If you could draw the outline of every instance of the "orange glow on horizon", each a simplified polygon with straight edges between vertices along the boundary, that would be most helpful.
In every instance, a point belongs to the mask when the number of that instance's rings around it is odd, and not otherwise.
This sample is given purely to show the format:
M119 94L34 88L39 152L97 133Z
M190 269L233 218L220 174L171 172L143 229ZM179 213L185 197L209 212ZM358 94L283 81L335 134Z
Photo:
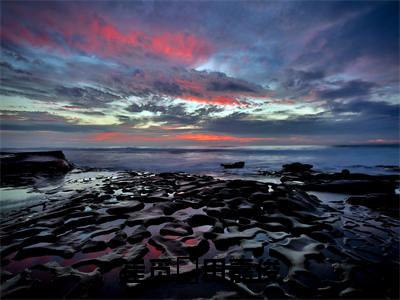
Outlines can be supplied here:
M242 142L265 141L272 141L276 138L252 137L239 137L227 135L218 135L197 133L193 134L183 134L163 136L152 136L138 135L120 132L103 132L101 133L96 133L89 136L89 140L93 142L109 142L113 143L120 142L132 142L137 141L141 142L146 141L177 141L175 140L202 142L217 142L221 141L230 142Z
M400 143L400 140L398 139L387 139L381 138L377 138L375 139L370 139L366 141L369 143L386 144L396 144Z

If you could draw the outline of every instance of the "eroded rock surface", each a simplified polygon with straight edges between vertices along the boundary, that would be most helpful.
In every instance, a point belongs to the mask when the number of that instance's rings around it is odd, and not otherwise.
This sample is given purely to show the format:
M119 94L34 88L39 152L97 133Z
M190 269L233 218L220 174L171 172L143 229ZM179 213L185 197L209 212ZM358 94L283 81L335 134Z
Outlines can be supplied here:
M399 298L397 285L399 270L399 220L357 204L374 205L378 199L351 198L347 201L325 202L303 191L300 186L239 180L225 181L206 176L197 176L179 173L152 174L148 173L120 172L110 176L97 176L79 179L53 191L48 191L49 200L41 210L30 208L12 213L1 221L1 245L2 297L104 297L106 291L108 297L161 297L156 289L145 290L148 281L126 288L125 283L116 279L127 264L138 259L145 259L147 279L150 270L149 259L187 256L191 260L185 265L184 272L191 272L196 258L219 258L247 258L261 260L268 276L263 282L250 284L225 281L218 283L200 282L196 289L201 292L190 296L210 298L231 297L321 297L329 298L346 297L364 297ZM309 166L292 165L284 168L289 173L307 172L311 182L315 176ZM179 285L164 283L166 289L179 290Z

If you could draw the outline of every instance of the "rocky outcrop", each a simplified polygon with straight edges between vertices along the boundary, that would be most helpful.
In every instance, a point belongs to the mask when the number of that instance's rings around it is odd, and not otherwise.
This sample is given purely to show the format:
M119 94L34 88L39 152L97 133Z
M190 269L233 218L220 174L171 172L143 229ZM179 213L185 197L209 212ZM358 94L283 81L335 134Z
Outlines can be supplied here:
M1 152L0 155L1 178L4 184L13 183L17 184L19 183L24 184L24 177L27 177L39 174L49 176L64 174L73 169L73 166L66 158L62 151L44 151L42 152ZM29 183L29 177L25 180Z
M240 161L240 162L229 163L221 164L222 167L226 169L244 168L243 167L245 166L245 162L244 161Z

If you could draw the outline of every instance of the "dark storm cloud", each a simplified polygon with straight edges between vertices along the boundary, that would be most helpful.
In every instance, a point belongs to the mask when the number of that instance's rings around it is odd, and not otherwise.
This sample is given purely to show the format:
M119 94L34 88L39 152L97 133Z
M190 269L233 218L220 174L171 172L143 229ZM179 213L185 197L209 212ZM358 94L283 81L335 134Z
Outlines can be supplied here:
M45 112L33 112L11 111L0 111L1 120L0 125L0 130L19 131L42 131L65 132L89 132L111 130L111 126L93 125L82 125L63 117Z
M78 104L87 107L101 107L110 102L122 99L122 97L118 95L109 92L90 87L69 87L61 86L55 88L55 98L58 98L70 100L74 104Z
M257 120L249 120L239 116L235 116L209 121L206 127L209 131L232 134L234 133L248 136L253 135L278 137L279 136L304 135L309 136L320 135L329 136L334 139L344 135L354 135L358 138L367 138L371 136L389 136L396 139L399 133L398 124L396 120L391 118L376 116L364 117L336 118L329 118L322 114L315 116L308 116L292 118L285 120L271 120L267 121ZM351 132L348 131L351 127Z
M321 83L325 76L325 72L321 70L315 70L305 71L303 70L287 69L284 74L280 80L278 80L280 84L280 91L283 96L289 94L293 97L299 97L308 95L312 91Z
M331 111L335 113L357 113L361 114L364 118L373 117L384 117L389 119L393 119L395 122L398 117L400 113L398 105L384 102L378 102L366 101L357 99L347 103L343 103L338 101L330 102L329 105Z
M211 91L228 92L256 92L256 90L252 88L247 85L233 82L224 82L212 81L207 84L207 90Z
M173 96L179 96L182 94L181 89L179 85L175 83L165 82L160 81L156 81L153 85L154 90L163 94L165 94Z
M1 130L16 131L44 131L63 132L80 133L84 132L88 132L107 131L114 130L113 127L108 126L94 125L74 125L66 123L49 123L51 124L45 122L41 123L21 123L5 122L0 125Z
M367 138L370 136L387 136L396 139L399 134L398 117L400 112L398 105L382 102L377 102L359 100L346 103L330 102L326 112L320 113L315 115L297 116L294 115L286 120L253 120L251 115L240 113L223 118L207 121L207 129L214 131L232 134L231 133L236 132L245 135L258 134L266 136L297 135L324 135L333 137L337 136L353 134L358 138L363 137Z
M299 79L303 81L308 82L316 80L323 79L325 75L325 72L321 70L308 71L298 70L300 71L295 71L296 74Z

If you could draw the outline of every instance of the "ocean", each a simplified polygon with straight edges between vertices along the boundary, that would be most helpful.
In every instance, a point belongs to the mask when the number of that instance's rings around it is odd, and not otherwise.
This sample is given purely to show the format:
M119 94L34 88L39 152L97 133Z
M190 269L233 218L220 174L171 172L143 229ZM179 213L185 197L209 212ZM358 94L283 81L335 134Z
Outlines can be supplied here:
M261 146L202 148L198 147L174 148L147 148L143 147L131 148L124 148L58 149L63 150L68 160L78 167L90 167L113 170L127 170L157 172L181 172L216 175L237 174L243 176L253 176L260 170L279 170L283 164L294 162L308 163L314 165L314 169L331 172L346 169L351 171L372 174L383 174L394 173L391 169L383 166L400 166L400 149L398 145L374 145L372 146ZM245 161L245 167L241 169L224 170L219 164L231 162ZM50 149L24 149L24 151L37 151ZM8 149L14 151L23 151L20 149Z
M30 151L63 150L67 159L78 168L91 168L102 169L101 173L125 170L143 172L183 172L204 175L209 175L222 179L245 179L266 182L280 183L279 177L261 175L259 171L270 171L279 170L283 164L294 162L308 163L313 165L315 170L320 170L326 172L333 172L348 169L352 172L357 172L369 174L400 174L394 169L387 166L399 166L399 146L380 146L260 146L205 148L113 148L71 149L3 149L3 151ZM87 171L81 173L71 172L64 177L51 180L39 177L35 185L27 187L0 187L0 209L2 213L21 207L35 204L46 200L46 191L61 187L82 177L96 177L99 173ZM219 164L233 162L245 160L245 167L241 169L230 169L226 170ZM74 184L70 188L75 189ZM105 175L113 175L109 173Z
M64 150L66 157L77 166L102 168L114 170L128 170L158 172L185 172L199 174L213 174L222 175L228 173L239 174L243 176L256 174L260 170L279 170L283 164L294 162L308 163L314 165L314 169L324 171L339 171L343 169L348 169L353 172L358 172L371 174L390 173L394 171L382 166L399 166L400 156L399 146L386 145L384 146L261 146L206 148L114 148L88 149L68 149ZM219 164L228 162L245 161L245 167L241 169L224 170Z

